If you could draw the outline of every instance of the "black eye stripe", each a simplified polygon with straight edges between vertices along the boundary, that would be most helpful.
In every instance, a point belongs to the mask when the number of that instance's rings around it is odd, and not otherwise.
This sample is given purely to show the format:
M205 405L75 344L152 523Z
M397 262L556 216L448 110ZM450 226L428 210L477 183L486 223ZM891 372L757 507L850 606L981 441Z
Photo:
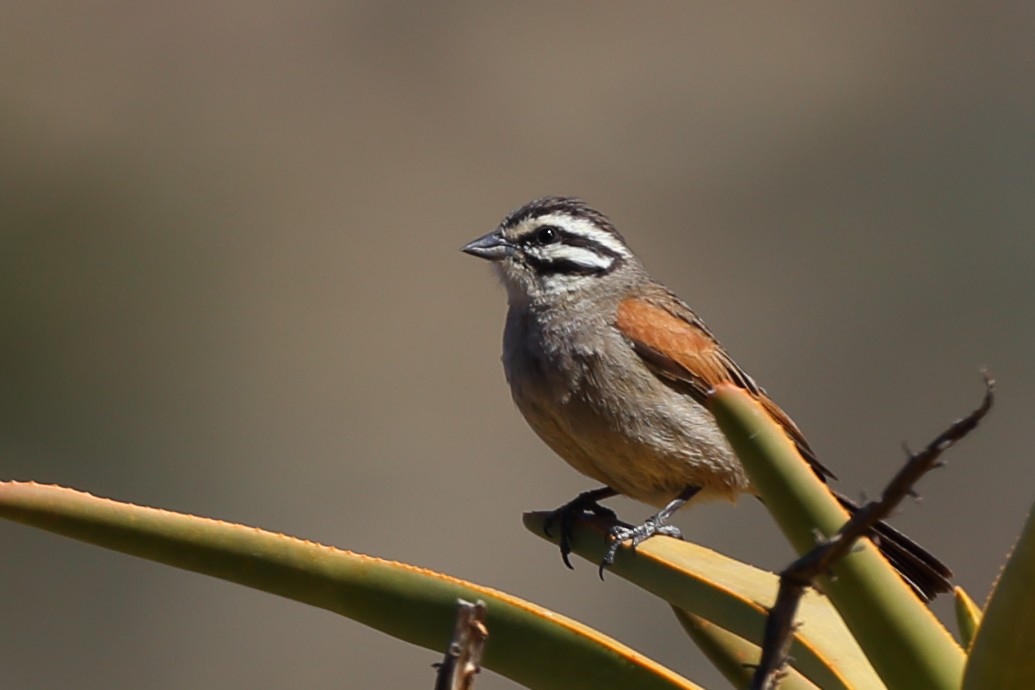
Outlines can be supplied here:
M530 231L521 238L520 243L525 246L541 246L558 243L564 234L562 229L553 225L543 225L535 228Z
M625 257L609 248L582 236L561 232L559 238L546 247L535 245L541 251L526 251L522 253L523 261L541 275L607 275L625 263ZM588 265L552 250L555 247L579 247L595 254L605 260L599 265Z
M565 274L570 275L603 275L612 272L618 264L618 260L613 261L608 267L597 267L584 265L569 259L544 259L532 256L527 256L525 261L541 275Z
M552 225L544 225L536 228L528 233L519 240L520 244L526 247L563 244L567 246L585 248L616 261L623 258L621 254L593 239L584 235L571 233L561 227ZM553 239L544 242L540 235L545 230L552 230Z
M602 232L615 239L620 244L625 244L624 239L611 222L604 214L590 207L583 201L575 197L547 196L532 201L512 212L501 221L500 228L514 228L526 221L555 214L560 214L576 219L587 220Z
M612 249L586 236L567 233L562 231L562 241L569 246L587 248L592 250L602 255L615 259L621 258L620 254Z

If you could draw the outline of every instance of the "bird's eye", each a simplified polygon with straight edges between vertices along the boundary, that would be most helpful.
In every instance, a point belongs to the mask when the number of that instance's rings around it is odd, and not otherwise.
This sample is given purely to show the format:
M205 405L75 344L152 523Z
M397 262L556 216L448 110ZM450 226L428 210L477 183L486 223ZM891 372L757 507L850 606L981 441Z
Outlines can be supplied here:
M549 226L544 226L538 230L535 237L537 244L544 245L550 244L556 242L559 238L559 234L556 228Z

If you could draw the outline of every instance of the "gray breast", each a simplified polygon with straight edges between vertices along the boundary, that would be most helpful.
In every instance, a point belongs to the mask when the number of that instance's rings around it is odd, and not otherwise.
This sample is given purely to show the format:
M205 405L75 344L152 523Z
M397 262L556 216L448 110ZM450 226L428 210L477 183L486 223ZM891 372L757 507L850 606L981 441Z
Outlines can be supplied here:
M503 362L514 400L530 426L555 452L578 471L633 498L656 505L664 504L688 485L702 486L704 496L729 498L748 489L748 483L734 455L708 411L649 372L621 336L608 323L596 323L569 310L564 317L511 308L504 335Z

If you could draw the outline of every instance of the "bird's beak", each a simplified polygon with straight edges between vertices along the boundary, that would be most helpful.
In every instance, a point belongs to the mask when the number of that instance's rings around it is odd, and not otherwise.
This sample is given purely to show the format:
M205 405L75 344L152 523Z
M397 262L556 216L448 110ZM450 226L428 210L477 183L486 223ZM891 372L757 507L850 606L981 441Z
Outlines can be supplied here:
M462 252L481 258L493 261L498 261L510 256L513 250L513 245L503 237L499 231L493 231L461 247Z

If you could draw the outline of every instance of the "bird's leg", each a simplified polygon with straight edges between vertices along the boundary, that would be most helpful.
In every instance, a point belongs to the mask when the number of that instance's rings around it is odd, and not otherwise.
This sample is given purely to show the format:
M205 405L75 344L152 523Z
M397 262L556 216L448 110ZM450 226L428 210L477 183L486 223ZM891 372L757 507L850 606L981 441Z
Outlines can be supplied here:
M560 526L559 543L563 562L570 569L574 569L569 558L571 551L571 523L574 517L587 513L598 516L616 518L614 511L599 505L597 501L615 496L617 492L609 487L606 486L580 493L577 497L553 511L547 517L544 523L544 532L547 536L551 536L550 529L556 521Z
M635 527L616 526L611 529L608 536L610 543L600 565L600 574L602 579L604 567L613 564L615 556L620 545L627 540L631 540L631 545L633 549L648 538L659 534L682 539L682 534L678 528L667 523L673 514L697 494L702 488L695 486L688 486L675 498L654 515L648 518L641 524Z

